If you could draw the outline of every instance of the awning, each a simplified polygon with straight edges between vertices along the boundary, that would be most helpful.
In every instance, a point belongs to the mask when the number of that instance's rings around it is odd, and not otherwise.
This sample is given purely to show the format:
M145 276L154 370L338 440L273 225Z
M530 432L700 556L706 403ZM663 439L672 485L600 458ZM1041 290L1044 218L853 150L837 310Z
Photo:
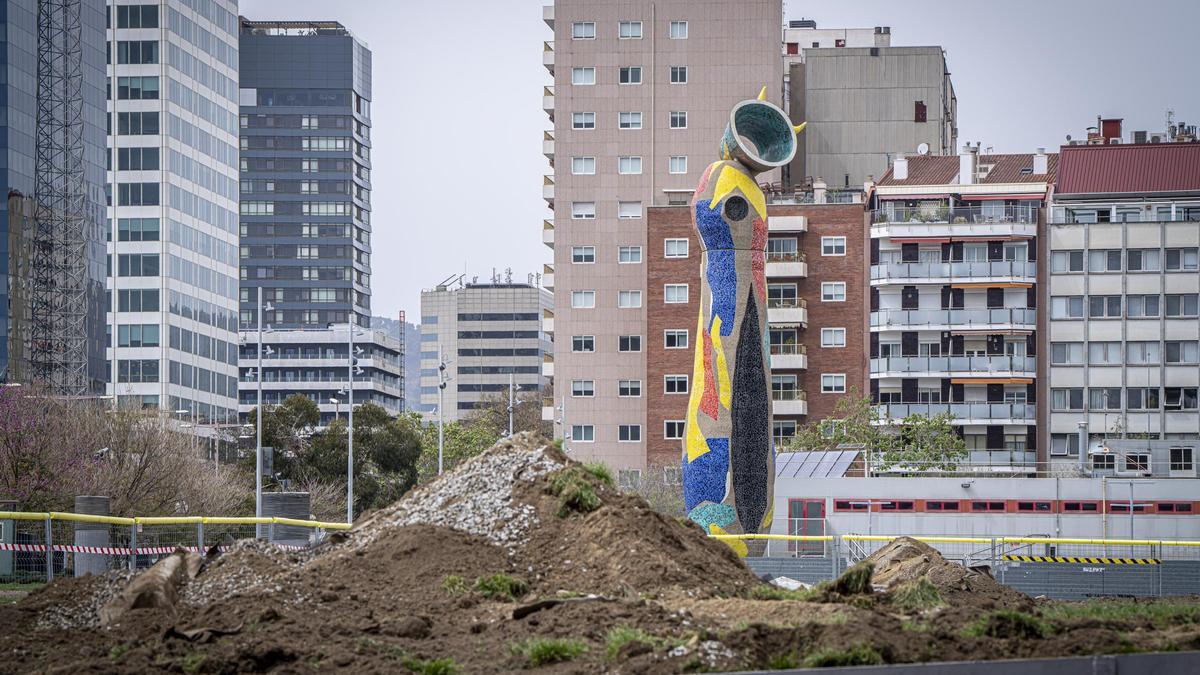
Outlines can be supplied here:
M876 194L882 200L918 200L947 199L950 193L937 194Z
M963 194L958 198L963 201L1003 200L1043 200L1046 196L1042 193L1034 193L1030 194L984 195Z
M984 327L976 328L952 327L948 332L955 335L1027 335L1032 333L1033 329L993 329Z
M992 378L982 377L980 378L951 378L951 384L970 384L974 385L985 384L1033 384L1033 378Z
M949 237L908 237L902 238L897 237L893 238L890 238L890 242L903 244L904 243L949 243L952 239Z
M1015 282L970 282L966 283L961 283L951 284L952 288L970 289L979 288L1029 288L1033 287L1033 283Z

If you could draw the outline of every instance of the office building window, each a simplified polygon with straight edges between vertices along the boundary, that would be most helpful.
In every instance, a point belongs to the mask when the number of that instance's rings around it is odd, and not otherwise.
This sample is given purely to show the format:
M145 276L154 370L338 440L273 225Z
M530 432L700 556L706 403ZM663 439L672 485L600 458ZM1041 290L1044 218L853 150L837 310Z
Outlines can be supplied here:
M685 329L668 329L664 331L664 349L686 349L689 345L689 332Z
M618 159L618 170L620 174L627 175L636 175L642 173L642 158L639 156L620 156Z
M638 219L642 218L642 203L639 201L618 201L618 218L623 219Z
M595 39L596 35L596 24L593 22L574 22L572 25L572 39L578 40L591 39Z
M821 286L822 298L822 302L844 302L846 299L846 282L823 282Z
M618 246L618 260L619 264L640 264L642 261L642 250L640 246Z
M1161 270L1161 262L1159 249L1131 249L1126 252L1127 263L1126 269L1131 272L1156 272Z
M669 159L669 174L687 174L687 156L671 156Z
M1089 264L1088 262L1089 273L1119 272L1122 268L1121 266L1122 250L1093 250L1088 252Z
M154 182L144 183L118 183L118 205L151 205L156 206L160 204L160 195L159 184Z
M1120 365L1123 363L1121 343L1114 341L1095 341L1088 343L1088 352L1089 356L1088 360L1090 365Z
M590 264L595 263L595 246L572 246L572 264Z
M1193 448L1189 447L1174 447L1169 449L1169 471L1194 472L1195 468L1193 456Z
M1169 318L1194 317L1198 316L1198 300L1200 300L1200 295L1194 294L1167 294L1165 297L1165 316Z
M618 308L640 308L642 305L642 292L639 290L621 290L618 294Z
M159 98L159 78L155 76L135 76L133 77L118 77L118 87L117 98L123 100L143 100Z
M1122 296L1117 295L1109 296L1102 296L1092 295L1088 296L1089 306L1089 318L1095 319L1112 318L1121 318L1121 312Z
M618 397L641 397L641 380L618 380Z
M156 324L133 324L131 325L119 325L118 330L118 347L160 347L160 326Z
M595 337L591 335L572 336L572 351L578 353L591 353L595 351Z
M160 272L160 260L158 254L121 254L118 258L118 275L122 277L135 277L158 276Z
M160 363L158 360L123 360L118 360L118 382L125 383L152 383L159 382L160 371L159 367Z
M641 335L625 335L619 336L618 343L618 348L619 352L641 352Z
M573 67L571 74L571 81L573 85L595 85L595 67Z
M685 424L684 420L664 420L664 439L671 440L682 439L685 431Z
M846 329L840 327L836 328L821 328L821 346L829 348L838 348L846 346Z
M1169 411L1188 410L1197 410L1197 387L1165 387L1163 392L1164 404L1164 409Z
M1126 343L1126 363L1130 364L1149 365L1156 365L1160 363L1161 359L1161 344L1157 341L1130 341Z
M619 68L619 83L623 85L637 85L642 83L642 68L639 66L624 66Z
M619 39L642 39L642 21L621 21L619 24Z
M1175 248L1173 249L1167 249L1165 253L1165 269L1168 271L1195 271L1200 269L1200 249L1194 248Z
M688 21L671 21L670 26L670 39L686 39L688 36Z
M1121 410L1121 389L1116 387L1093 387L1088 389L1089 405L1089 409L1093 411L1117 410Z
M1160 389L1157 387L1131 387L1126 390L1126 408L1130 410L1158 410L1160 407Z
M845 374L822 374L821 379L822 393L844 393L846 390L846 378Z
M619 128L625 130L634 130L642 128L642 112L619 112Z
M596 216L595 202L572 202L572 219L594 219Z
M1200 359L1200 343L1193 341L1167 341L1165 344L1165 362L1169 364L1192 363L1197 363Z
M683 84L687 83L688 79L686 66L670 66L670 82L673 84Z
M594 397L594 380L574 380L572 383L572 397Z
M1157 293L1153 295L1128 295L1126 298L1126 310L1128 318L1143 318L1158 317L1160 314L1160 297Z
M689 254L689 239L664 239L664 258L687 258Z
M118 28L159 28L158 11L158 5L120 5L116 6Z
M573 157L571 165L572 175L595 175L596 162L594 157Z
M685 394L689 392L688 375L664 375L664 394Z
M572 292L571 300L572 302L572 308L594 308L595 304L595 291L591 290L578 290Z
M641 439L641 429L640 425L618 425L618 442L639 442Z
M1079 446L1077 434L1052 434L1050 455L1077 455Z
M846 255L846 237L842 236L827 236L821 238L822 252L822 256L842 256Z
M664 302L668 304L688 303L688 284L666 284L664 287Z
M1083 410L1083 388L1055 388L1051 390L1051 409L1058 411L1070 411Z
M1084 363L1084 344L1081 342L1056 342L1051 344L1051 363L1055 365L1080 365Z
M1051 318L1056 319L1082 318L1084 305L1083 296L1056 296L1051 298Z
M118 64L159 64L159 43L155 40L148 41L119 41L117 45L118 51Z
M687 111L670 111L669 123L670 129L687 129Z
M574 442L594 442L594 426L589 424L583 425L572 425L570 440Z
M572 114L572 128L579 130L595 128L595 112L577 112Z
M1082 272L1084 268L1083 261L1083 251L1079 250L1068 250L1066 251L1054 251L1051 255L1051 271L1057 273L1078 272Z

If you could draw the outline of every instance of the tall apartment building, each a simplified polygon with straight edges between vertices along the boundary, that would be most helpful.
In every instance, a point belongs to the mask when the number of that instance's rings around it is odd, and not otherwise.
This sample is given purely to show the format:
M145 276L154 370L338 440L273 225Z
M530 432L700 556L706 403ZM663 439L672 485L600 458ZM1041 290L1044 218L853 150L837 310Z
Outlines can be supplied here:
M643 378L647 368L647 207L687 202L704 167L717 158L717 148L733 104L756 95L765 84L769 101L781 102L782 62L779 43L782 12L780 0L750 0L738 3L697 3L686 0L634 3L617 0L559 0L542 12L554 35L545 47L543 60L555 83L544 91L543 104L554 126L543 143L554 172L544 180L544 195L554 214L543 237L553 244L555 263L545 284L555 292L555 308L547 326L560 344L554 365L556 406L566 401L565 425L581 433L568 444L575 456L601 460L620 468L643 466L646 460L646 441L621 441L633 426L646 426L646 398L620 396L621 382ZM593 396L570 396L574 388L593 387ZM761 181L778 181L778 175L763 175Z
M806 205L768 203L767 290L774 438L780 448L809 420L830 416L837 401L853 389L865 395L867 303L864 203L825 204L827 195L820 189ZM646 379L620 383L621 396L641 396L647 401L647 465L671 466L679 462L694 356L700 284L699 247L688 206L648 208L648 314Z
M532 284L510 283L471 283L461 287L443 285L421 292L420 411L431 412L438 410L439 400L444 407L444 422L467 418L480 403L507 392L511 383L517 392L541 391L553 375L553 345L542 329L543 314L553 311L553 297L549 292ZM446 385L439 398L439 363L446 363Z
M52 393L68 395L103 394L107 373L105 357L104 234L104 7L93 3L68 3L39 14L38 3L7 0L0 3L0 126L0 184L6 187L6 198L0 208L0 241L4 241L4 274L0 276L0 382L37 383L47 385ZM40 72L40 58L49 65ZM62 30L75 25L78 31Z
M1032 473L1046 460L1046 446L1038 443L1038 426L1046 420L1038 415L1039 335L1045 335L1044 312L1038 312L1038 248L1044 223L1044 209L1059 157L1039 151L1035 154L981 155L970 145L958 156L899 157L874 189L870 229L870 392L886 419L898 421L910 414L951 413L971 452L969 463L978 470Z
M1200 444L1200 170L1200 143L1165 143L1157 144L1063 146L1049 220L1044 268L1048 281L1043 299L1049 308L1048 423L1042 428L1052 461L1073 465L1078 463L1081 443L1087 447L1083 467L1132 475L1195 475L1195 455ZM1128 451L1119 458L1109 449L1121 445ZM1114 137L1121 139L1118 120Z
M330 324L351 322L364 327L370 326L370 147L371 51L337 22L251 21L242 18L239 38L240 72L241 326L255 327L259 290L273 307L262 320L276 329L323 328Z
M235 0L166 0L150 3L109 2L109 66L110 244L111 344L108 354L116 372L110 391L123 403L164 408L203 423L235 422L237 393L238 193L238 30Z

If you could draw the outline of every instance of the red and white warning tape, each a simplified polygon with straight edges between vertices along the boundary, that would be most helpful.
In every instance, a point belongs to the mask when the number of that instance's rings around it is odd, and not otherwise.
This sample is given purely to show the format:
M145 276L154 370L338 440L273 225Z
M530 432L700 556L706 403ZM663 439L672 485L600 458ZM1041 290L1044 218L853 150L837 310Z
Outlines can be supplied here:
M129 555L135 553L134 549L126 547L104 547L65 545L54 545L53 550L59 552L107 555ZM180 548L191 552L202 553L206 550L195 547L173 546L162 546L158 547L138 547L135 552L140 555L169 554ZM35 552L45 553L46 548L44 544L18 544L0 543L0 551ZM307 546L287 545L277 545L281 548L288 550L305 550ZM223 552L227 550L229 546L219 546L218 549Z

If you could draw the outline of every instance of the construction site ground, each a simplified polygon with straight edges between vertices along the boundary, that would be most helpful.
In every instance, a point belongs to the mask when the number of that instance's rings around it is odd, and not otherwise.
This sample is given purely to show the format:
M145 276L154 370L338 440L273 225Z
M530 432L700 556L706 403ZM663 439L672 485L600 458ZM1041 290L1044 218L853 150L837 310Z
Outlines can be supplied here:
M726 544L706 537L697 525L652 511L641 498L620 493L603 472L578 465L538 437L519 434L309 551L288 552L263 542L245 541L206 557L178 552L137 577L127 572L55 580L12 605L0 603L0 672L347 672L492 673L517 671L667 673L1055 656L1200 649L1200 602L1196 599L1059 602L1031 599L996 582L983 570L968 570L912 539L897 539L832 583L810 590L788 591L757 579Z

